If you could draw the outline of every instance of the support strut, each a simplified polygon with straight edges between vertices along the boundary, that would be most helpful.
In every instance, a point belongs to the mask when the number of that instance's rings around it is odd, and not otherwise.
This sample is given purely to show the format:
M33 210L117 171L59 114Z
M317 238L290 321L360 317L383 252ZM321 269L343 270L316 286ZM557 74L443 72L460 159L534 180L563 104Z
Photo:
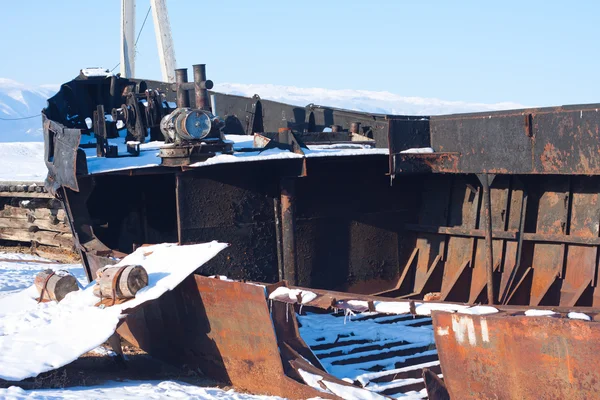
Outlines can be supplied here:
M494 264L493 263L493 253L492 230L492 219L490 185L496 175L482 174L478 174L478 177L483 186L484 208L483 212L485 229L486 258L487 284L487 288L488 304L494 304L495 302L493 275Z
M295 182L293 178L283 178L281 181L281 225L282 237L283 259L283 273L284 279L291 283L297 284L297 264L296 249L295 226Z

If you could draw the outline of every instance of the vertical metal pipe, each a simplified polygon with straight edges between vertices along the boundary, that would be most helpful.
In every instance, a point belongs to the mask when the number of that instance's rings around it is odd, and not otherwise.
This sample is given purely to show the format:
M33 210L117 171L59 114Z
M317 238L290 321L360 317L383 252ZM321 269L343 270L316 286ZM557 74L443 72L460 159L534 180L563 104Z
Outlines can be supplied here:
M297 272L296 241L295 236L295 182L293 178L282 178L280 186L281 192L281 214L282 236L283 262L283 273L284 279L294 285L298 285Z
M181 84L188 82L188 74L186 68L175 69L176 77L177 99L177 107L182 108L182 107L186 108L190 108L190 100L188 91L181 87Z
M282 217L281 206L281 201L280 197L276 197L273 199L274 205L274 209L276 241L277 256L278 272L278 278L280 281L285 279L284 274L283 249L282 239L281 224Z
M120 95L121 94L117 93L118 87L118 80L119 78L117 76L113 75L110 79L110 95L111 101L109 110L112 110L114 108L120 107L119 100Z
M96 140L96 149L97 157L106 157L106 125L104 113L104 107L101 103L93 113L94 122L93 120L94 135Z
M484 205L485 236L486 252L487 286L488 304L495 304L495 302L493 275L493 252L492 231L491 200L489 176L487 174L483 174L480 178L483 187Z
M179 173L175 175L176 183L176 188L175 186L176 194L176 214L177 230L178 244L181 245L183 244L182 219L181 217L183 196L182 193L183 188L182 187L183 185L181 177Z
M194 82L195 92L196 108L209 111L209 104L208 91L205 85L206 79L206 64L197 64L193 66Z
M210 95L210 110L214 116L218 115L217 111L216 96L214 93Z

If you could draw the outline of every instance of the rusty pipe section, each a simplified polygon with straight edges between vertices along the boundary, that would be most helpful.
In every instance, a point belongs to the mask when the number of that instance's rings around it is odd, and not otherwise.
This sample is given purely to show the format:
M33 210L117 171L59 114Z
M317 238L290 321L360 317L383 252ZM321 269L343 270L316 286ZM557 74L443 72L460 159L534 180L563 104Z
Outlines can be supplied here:
M176 70L176 80L175 89L177 93L177 106L180 108L191 108L189 95L188 91L193 90L195 93L195 108L207 111L211 111L210 102L208 94L208 90L212 89L214 85L212 81L206 79L206 64L197 64L193 66L193 72L194 82L188 82L188 78L187 69L183 68Z
M189 93L184 88L183 84L188 83L188 74L186 68L180 68L175 70L176 75L177 101L177 108L190 108L190 102Z
M193 65L194 85L195 92L196 108L201 109L207 111L211 111L210 106L208 95L208 90L213 88L213 82L206 78L206 64L197 64Z

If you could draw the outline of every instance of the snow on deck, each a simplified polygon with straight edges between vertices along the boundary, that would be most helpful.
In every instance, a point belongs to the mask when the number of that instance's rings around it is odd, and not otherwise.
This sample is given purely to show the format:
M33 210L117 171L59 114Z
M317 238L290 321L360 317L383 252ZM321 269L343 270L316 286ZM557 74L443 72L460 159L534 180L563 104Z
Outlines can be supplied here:
M388 155L388 148L373 148L367 145L348 144L344 145L320 145L308 146L304 156L286 150L276 149L263 150L253 147L253 136L245 135L226 135L226 139L233 143L234 154L219 154L204 161L192 164L188 167L198 168L221 164L271 160L343 156ZM140 145L140 156L136 157L108 158L96 158L96 148L84 149L87 159L89 173L93 174L130 169L154 167L161 165L161 159L158 155L160 146L165 144L161 142L151 142ZM109 144L117 146L119 155L128 155L123 138L109 139Z
M115 265L142 265L148 273L149 285L137 293L135 298L125 303L105 308L100 308L93 306L100 300L93 295L93 281L82 290L68 294L60 303L51 302L38 304L35 300L37 293L35 286L0 298L0 379L16 381L35 376L41 373L61 367L73 361L83 354L101 345L113 334L120 319L124 317L126 310L159 297L165 292L173 289L194 271L229 245L216 242L185 246L178 246L174 244L163 244L139 248Z
M197 168L221 164L272 160L345 156L388 155L389 151L385 148L372 148L368 145L352 144L310 145L303 156L286 150L276 149L261 150L253 147L253 136L245 135L226 135L227 140L233 142L234 154L219 154L204 161L195 163L189 166ZM47 174L47 170L44 160L44 143L36 142L20 142L18 143L0 143L0 182L12 181L35 182L43 182ZM136 157L130 156L126 149L124 138L109 139L109 144L118 147L119 158L102 158L96 157L96 147L83 149L86 154L89 174L95 174L123 170L155 167L160 166L162 159L158 156L159 148L165 144L158 141L140 144L140 155ZM82 142L87 141L88 137L82 137Z
M300 325L299 331L302 337L320 361L327 372L339 378L355 382L374 393L401 399L421 399L427 397L421 374L424 367L440 373L440 366L435 345L431 319L425 316L399 315L389 315L373 312L366 312L354 316L350 314L309 314L297 317Z
M88 399L103 400L119 400L123 399L132 400L165 399L187 399L191 398L200 400L211 399L250 400L281 400L279 397L253 395L238 393L232 390L227 391L217 388L204 388L173 381L126 381L124 382L109 382L101 386L81 387L75 387L60 389L24 390L15 386L4 389L0 388L0 398L4 399L21 400L63 399L70 400Z

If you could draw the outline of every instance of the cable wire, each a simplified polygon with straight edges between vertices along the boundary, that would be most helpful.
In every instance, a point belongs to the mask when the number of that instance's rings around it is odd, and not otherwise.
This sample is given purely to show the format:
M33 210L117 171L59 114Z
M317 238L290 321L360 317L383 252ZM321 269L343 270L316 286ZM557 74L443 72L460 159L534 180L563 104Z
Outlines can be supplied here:
M9 121L22 120L35 118L41 116L41 114L38 114L36 115L24 117L10 118L4 118L0 117L0 120L7 121Z
M148 18L149 14L151 10L151 6L150 6L147 12L142 25L139 31L138 32L136 39L134 43L134 51L137 46L137 44L140 38L140 36L144 28L146 22ZM110 72L112 73L116 68L120 66L120 62L112 68Z

